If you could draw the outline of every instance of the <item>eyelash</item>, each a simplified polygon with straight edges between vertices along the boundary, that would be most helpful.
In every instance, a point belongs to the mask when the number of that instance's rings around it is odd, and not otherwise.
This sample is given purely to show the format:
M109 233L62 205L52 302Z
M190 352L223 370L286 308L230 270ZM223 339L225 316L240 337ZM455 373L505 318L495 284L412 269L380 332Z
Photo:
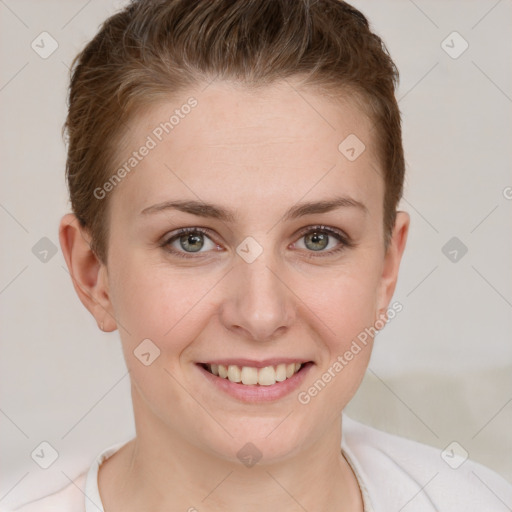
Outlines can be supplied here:
M336 248L326 252L320 250L318 254L313 251L307 251L307 258L327 257L339 253L347 248L353 247L354 245L347 235L340 231L323 225L308 226L299 232L299 239L311 233L324 233L337 239L340 243ZM194 256L190 253L175 250L170 248L171 243L178 239L185 234L194 233L201 233L211 239L211 230L199 227L188 227L180 229L169 238L163 241L160 246L172 254L183 258L192 259L199 256Z

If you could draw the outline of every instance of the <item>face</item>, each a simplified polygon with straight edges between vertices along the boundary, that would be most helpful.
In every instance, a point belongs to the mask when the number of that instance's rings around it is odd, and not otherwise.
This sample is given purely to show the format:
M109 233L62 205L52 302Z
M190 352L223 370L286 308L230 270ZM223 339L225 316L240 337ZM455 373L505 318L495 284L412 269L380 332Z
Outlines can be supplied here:
M198 105L181 110L180 120L168 134L155 130L180 104L173 101L155 106L134 120L118 160L124 162L151 137L156 144L110 193L108 259L103 277L112 313L116 320L131 377L136 423L160 426L192 445L224 459L235 460L237 452L246 442L254 443L267 461L284 459L305 447L314 445L339 418L341 411L358 388L370 358L372 338L349 360L344 356L360 333L372 325L387 308L393 291L401 249L384 250L383 215L384 185L369 120L349 100L335 104L312 91L296 92L288 83L274 85L256 92L220 82L183 95L183 104L192 95ZM355 135L366 147L357 158L341 142ZM224 370L225 365L230 378L222 378ZM294 362L302 365L296 374Z

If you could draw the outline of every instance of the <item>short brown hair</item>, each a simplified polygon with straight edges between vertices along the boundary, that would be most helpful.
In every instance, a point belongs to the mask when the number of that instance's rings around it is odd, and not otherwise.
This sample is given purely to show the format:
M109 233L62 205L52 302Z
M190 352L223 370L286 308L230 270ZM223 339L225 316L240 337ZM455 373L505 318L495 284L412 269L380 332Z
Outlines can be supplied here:
M263 86L282 79L304 77L304 84L341 97L349 91L374 123L378 153L385 183L384 212L385 244L387 248L395 221L396 209L402 194L405 168L402 143L400 114L395 96L398 72L381 39L371 31L366 17L355 8L340 0L133 0L128 6L105 21L97 34L74 59L69 90L69 111L64 127L68 140L66 174L72 208L80 223L91 234L91 247L101 261L106 262L108 233L108 200L97 200L92 191L103 185L112 173L117 150L128 122L144 106L166 98L173 98L188 87L214 79L239 81L248 86Z

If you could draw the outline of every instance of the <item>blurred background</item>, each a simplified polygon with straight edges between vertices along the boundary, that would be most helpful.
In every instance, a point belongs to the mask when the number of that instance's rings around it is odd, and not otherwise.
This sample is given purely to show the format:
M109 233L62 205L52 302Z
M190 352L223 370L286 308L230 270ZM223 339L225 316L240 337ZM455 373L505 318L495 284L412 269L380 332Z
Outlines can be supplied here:
M512 3L508 0L389 0L382 2L359 0L351 2L368 17L374 29L384 40L402 75L398 95L402 115L408 174L401 208L411 214L411 230L394 299L404 308L378 335L368 372L357 395L345 411L349 416L383 430L433 445L441 452L454 441L474 460L484 464L512 482L512 244L512 181L511 166L512 102L510 26ZM62 487L87 468L98 453L110 445L134 436L128 376L117 333L103 334L76 296L58 244L58 222L69 206L64 178L65 150L60 131L65 118L69 67L74 56L95 34L103 20L126 3L98 0L0 0L0 88L2 168L0 194L0 223L2 234L0 277L1 392L0 399L0 507L9 508ZM58 460L45 470L31 456L47 441L58 453Z

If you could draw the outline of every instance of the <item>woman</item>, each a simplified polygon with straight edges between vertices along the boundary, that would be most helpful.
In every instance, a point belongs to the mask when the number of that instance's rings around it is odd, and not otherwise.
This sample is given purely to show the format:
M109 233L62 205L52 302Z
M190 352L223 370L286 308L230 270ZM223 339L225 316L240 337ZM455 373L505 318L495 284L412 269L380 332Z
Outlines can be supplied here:
M360 12L339 0L188 0L138 1L110 18L74 62L66 127L69 140L67 175L73 212L62 217L59 240L78 296L104 332L118 330L131 380L136 436L132 441L106 449L76 481L57 493L22 507L22 511L56 510L126 512L146 510L231 511L275 510L292 511L503 510L512 500L511 486L491 471L468 460L456 470L445 463L435 449L360 425L341 413L360 385L368 363L375 334L401 306L391 302L409 227L409 214L396 210L403 191L404 164L399 111L394 94L398 73L384 46ZM485 481L504 502L499 501L481 482Z

